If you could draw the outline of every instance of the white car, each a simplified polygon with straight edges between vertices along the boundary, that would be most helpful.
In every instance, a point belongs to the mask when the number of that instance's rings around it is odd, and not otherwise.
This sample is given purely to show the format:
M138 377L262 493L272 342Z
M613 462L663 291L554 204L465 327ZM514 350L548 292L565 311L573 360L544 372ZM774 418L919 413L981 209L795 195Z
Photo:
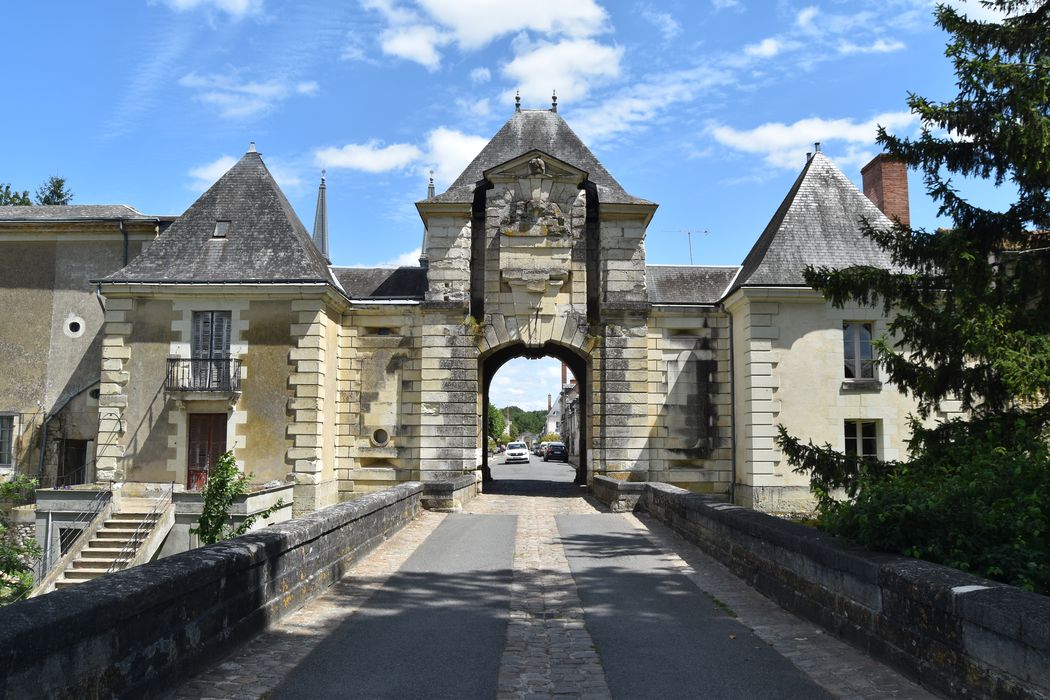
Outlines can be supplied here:
M530 454L527 445L523 442L513 442L508 444L505 453L505 463L509 464L513 462L520 461L530 463Z

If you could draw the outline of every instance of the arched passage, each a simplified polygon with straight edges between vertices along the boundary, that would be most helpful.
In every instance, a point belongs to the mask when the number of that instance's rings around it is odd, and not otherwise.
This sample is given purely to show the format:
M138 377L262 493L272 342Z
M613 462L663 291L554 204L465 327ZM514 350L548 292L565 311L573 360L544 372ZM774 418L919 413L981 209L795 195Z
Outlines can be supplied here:
M493 378L501 367L511 360L517 358L538 359L544 357L552 357L565 363L576 378L580 396L579 409L579 463L574 484L586 485L588 481L588 447L590 439L589 413L590 403L589 358L573 348L549 341L538 347L531 347L523 343L514 343L495 350L479 357L479 374L481 378L481 417L482 435L481 446L482 462L481 466L483 478L486 482L492 481L492 477L487 446L489 437L488 430L489 389Z

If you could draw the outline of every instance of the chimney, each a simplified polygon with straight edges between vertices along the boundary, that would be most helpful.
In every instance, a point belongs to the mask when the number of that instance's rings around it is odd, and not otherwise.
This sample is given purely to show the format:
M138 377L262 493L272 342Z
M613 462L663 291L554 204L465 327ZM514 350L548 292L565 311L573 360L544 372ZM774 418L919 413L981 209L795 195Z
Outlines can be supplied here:
M548 414L551 410L552 406L552 394L548 393L548 410L547 408Z
M906 163L887 154L879 154L861 170L864 194L890 219L899 219L904 226L910 226L910 218Z
M561 385L563 389L567 384L567 366L565 362L561 362Z

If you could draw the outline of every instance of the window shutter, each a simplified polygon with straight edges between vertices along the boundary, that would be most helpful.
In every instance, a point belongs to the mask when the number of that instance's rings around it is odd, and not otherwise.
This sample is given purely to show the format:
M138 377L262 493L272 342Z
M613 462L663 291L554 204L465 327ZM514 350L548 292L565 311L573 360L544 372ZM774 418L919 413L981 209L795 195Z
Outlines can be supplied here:
M210 345L211 333L211 312L193 312L193 326L191 344L191 353L193 358L206 358L210 357L211 349Z
M212 358L226 358L229 356L231 336L231 313L228 311L218 311L214 313L212 347Z

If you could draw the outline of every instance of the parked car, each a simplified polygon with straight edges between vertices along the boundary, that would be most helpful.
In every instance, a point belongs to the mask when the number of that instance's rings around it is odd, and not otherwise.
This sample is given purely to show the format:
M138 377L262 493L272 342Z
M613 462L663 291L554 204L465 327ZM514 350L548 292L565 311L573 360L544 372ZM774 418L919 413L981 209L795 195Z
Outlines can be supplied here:
M545 462L550 461L561 461L568 462L568 452L564 443L558 442L552 442L547 444L543 459Z
M546 447L550 443L546 442L541 442L535 447L534 454L542 457L544 455Z
M505 456L505 464L519 461L529 463L531 459L527 445L523 442L512 442L507 445Z

